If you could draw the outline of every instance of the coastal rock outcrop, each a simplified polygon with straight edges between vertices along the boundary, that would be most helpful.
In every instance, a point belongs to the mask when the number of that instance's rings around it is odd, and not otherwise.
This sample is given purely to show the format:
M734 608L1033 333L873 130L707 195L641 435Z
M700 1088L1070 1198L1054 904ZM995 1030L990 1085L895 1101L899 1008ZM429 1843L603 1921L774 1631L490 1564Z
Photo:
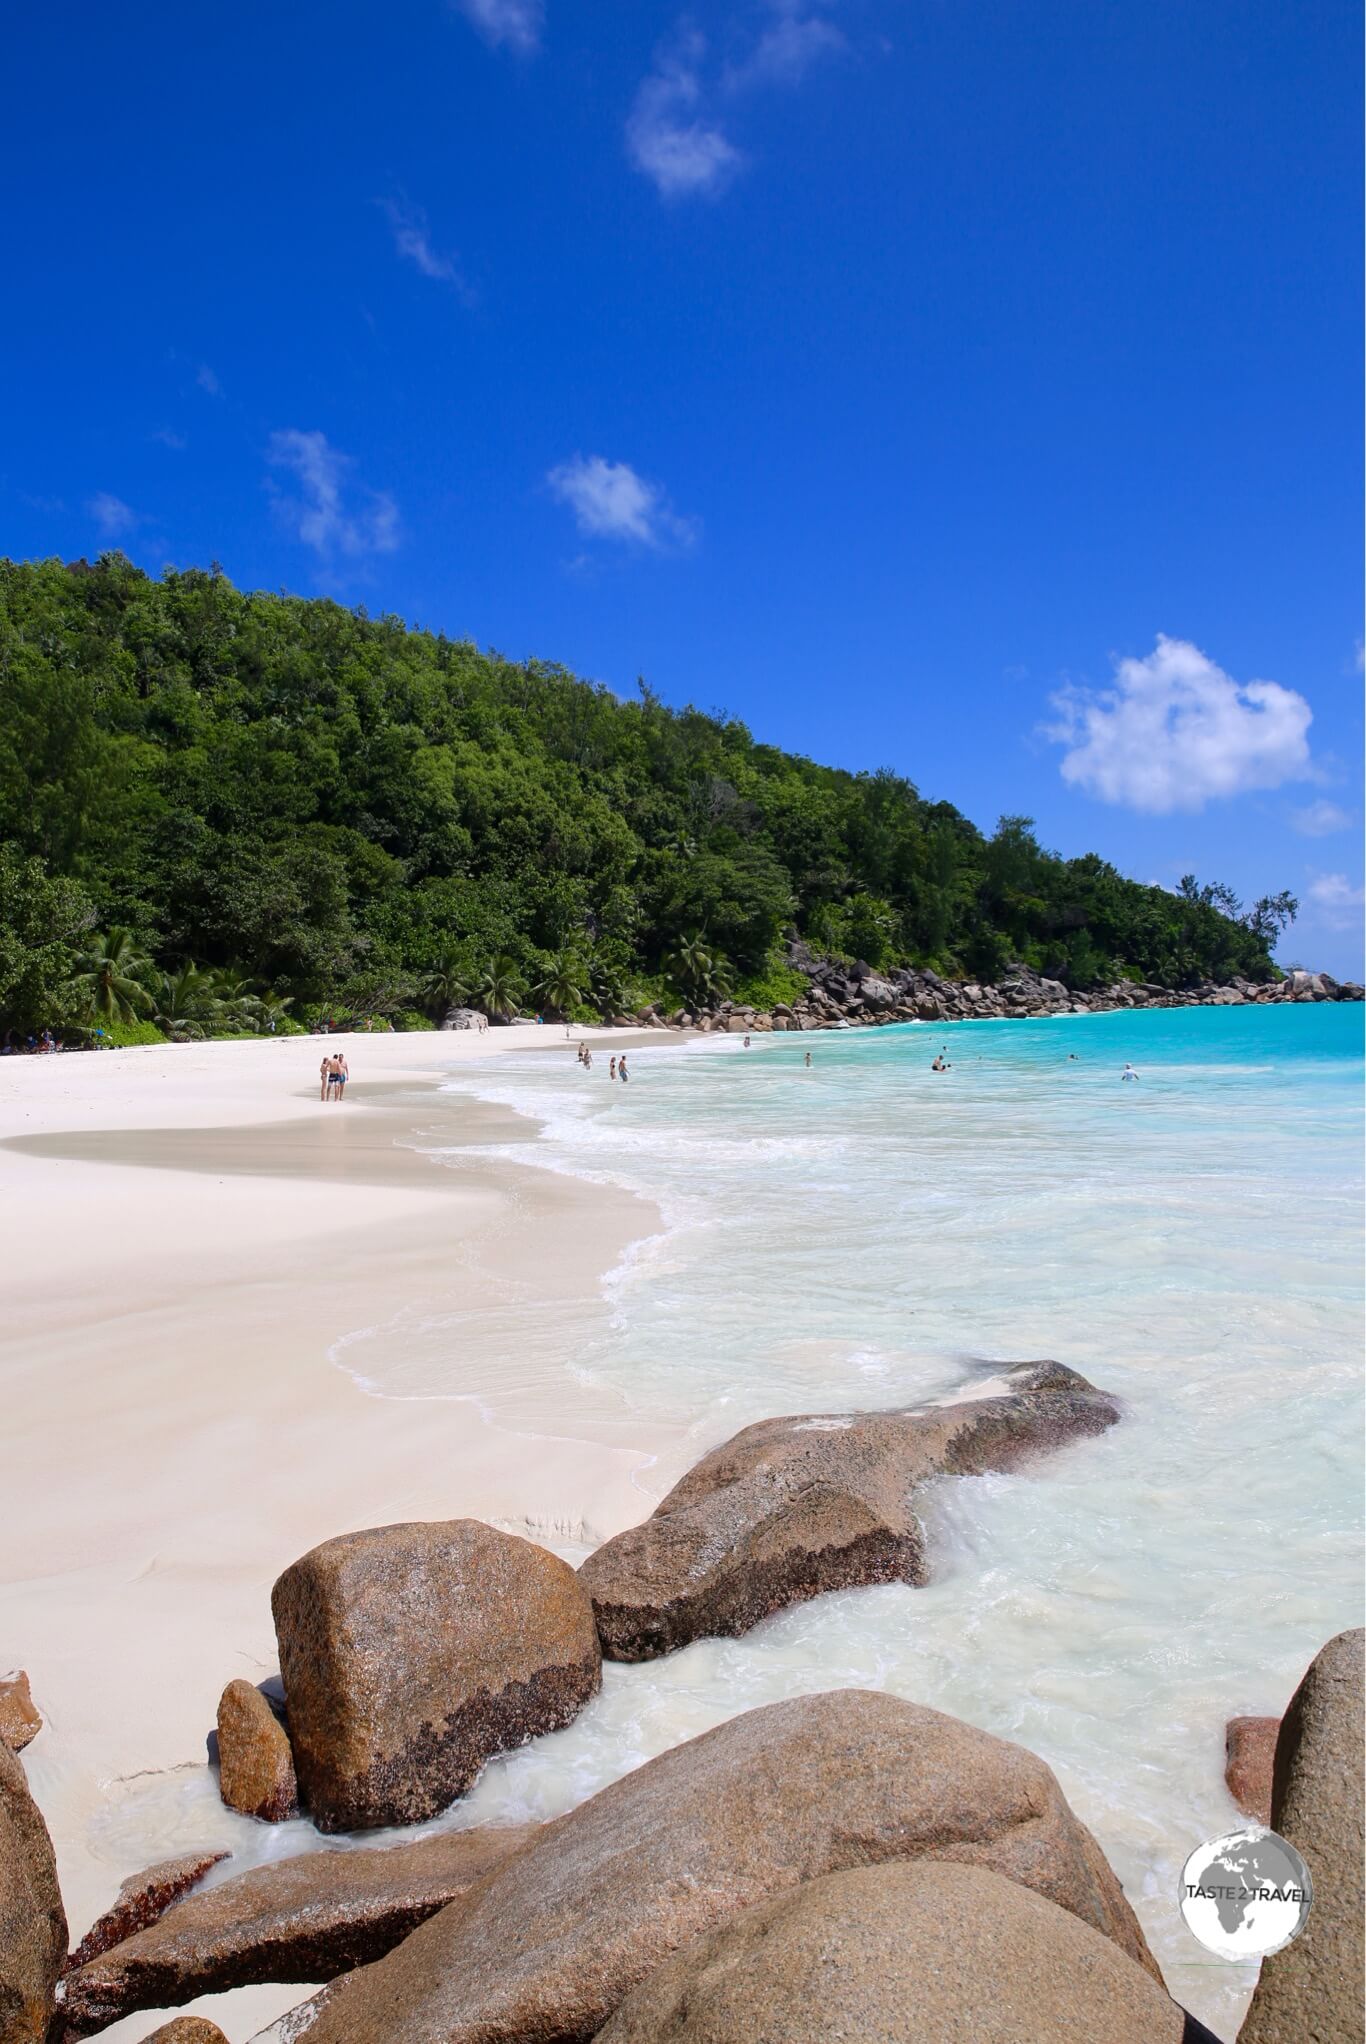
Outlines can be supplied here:
M1184 2015L1154 1980L1103 1935L1028 1888L982 1867L903 1861L839 1872L803 1884L745 1911L676 1953L631 1993L599 2034L598 2044L745 2044L781 2039L783 2044L828 2044L832 2038L876 2039L878 2044L925 2044L928 2039L968 2038L986 2044L1183 2044Z
M1274 1717L1240 1716L1228 1720L1225 1737L1226 1751L1225 1782L1234 1801L1242 1813L1267 1826L1271 1823L1273 1766L1280 1720Z
M601 1659L590 1600L566 1562L528 1541L472 1520L403 1524L355 1533L323 1543L290 1567L275 1584L272 1601L295 1765L302 1796L316 1825L325 1831L417 1822L434 1815L466 1790L489 1756L570 1723L601 1683Z
M298 1794L293 1757L288 1735L262 1691L240 1677L226 1684L217 1709L217 1731L221 1797L225 1804L242 1813L267 1822L283 1822L298 1812Z
M6 2044L41 2044L47 2035L54 1991L67 1947L67 1924L59 1888L54 1853L46 1825L29 1791L23 1766L7 1743L0 1739L0 2036Z
M215 1865L230 1856L225 1849L210 1849L164 1860L128 1877L121 1885L114 1904L98 1918L65 1963L64 1972L73 1972L156 1922L168 1908L181 1899Z
M155 2031L145 2040L145 2044L230 2044L225 2034L215 2023L200 2017L185 2016L175 2018Z
M250 1870L180 1901L157 1920L66 1978L59 1993L69 2039L90 2034L139 2009L178 2006L204 1994L268 1982L321 1983L380 1958L429 1917L463 1894L532 1836L536 1826L510 1826L441 1833L397 1847L311 1852Z
M1291 1944L1266 1957L1238 2044L1361 2044L1366 2023L1363 2011L1363 1828L1366 1823L1366 1784L1363 1780L1363 1753L1366 1748L1366 1669L1361 1628L1338 1635L1324 1646L1301 1681L1282 1721L1276 1747L1271 1823L1305 1859L1314 1884L1314 1898L1305 1928Z
M752 1905L825 1874L884 1861L919 1858L985 1867L1044 1894L1158 1978L1134 1916L1095 1841L1073 1815L1048 1767L1031 1753L940 1713L882 1693L848 1690L795 1698L743 1714L642 1765L557 1821L377 1964L335 1983L288 2019L290 2037L318 2044L490 2044L513 2038L571 2044L592 2038L626 1995L671 1953Z
M1107 1429L1120 1417L1116 1401L1065 1366L1046 1362L1015 1365L998 1373L1003 1393L937 1407L775 1418L752 1425L702 1459L666 1496L648 1520L602 1545L578 1571L592 1598L603 1650L610 1659L637 1661L667 1653L703 1635L739 1635L778 1609L828 1591L896 1580L919 1584L926 1579L924 1540L913 1497L917 1486L933 1477L1007 1468L1042 1450Z
M43 1720L33 1701L27 1672L19 1671L13 1675L0 1681L0 1737L16 1755L25 1748L42 1728Z

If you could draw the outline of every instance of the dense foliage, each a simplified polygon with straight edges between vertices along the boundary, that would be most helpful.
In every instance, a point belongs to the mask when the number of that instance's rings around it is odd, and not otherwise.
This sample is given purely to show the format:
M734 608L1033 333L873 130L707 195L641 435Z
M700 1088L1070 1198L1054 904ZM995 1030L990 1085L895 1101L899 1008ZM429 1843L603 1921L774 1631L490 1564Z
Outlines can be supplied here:
M1199 977L1270 976L1268 944L1294 905L1279 897L1242 916L1224 891L1188 884L1179 895L1126 880L1097 856L1064 861L1040 849L1027 818L1005 817L992 837L892 772L838 772L762 744L726 716L666 708L644 685L629 703L550 664L518 663L328 601L241 593L218 571L145 576L116 552L93 563L0 563L0 1022L21 1029L77 1017L153 1018L176 1034L286 1024L286 1013L397 1016L466 999L505 1014L528 1002L557 1013L612 1012L648 994L702 999L785 986L780 945L787 932L881 968L904 962L989 980L1015 957L1082 988L1120 973L1177 987Z

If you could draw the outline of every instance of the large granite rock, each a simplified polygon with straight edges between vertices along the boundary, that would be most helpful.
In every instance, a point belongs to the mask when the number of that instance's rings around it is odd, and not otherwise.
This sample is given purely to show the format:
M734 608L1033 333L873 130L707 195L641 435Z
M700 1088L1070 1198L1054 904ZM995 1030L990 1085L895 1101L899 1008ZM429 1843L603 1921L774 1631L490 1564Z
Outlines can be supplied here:
M1183 2044L1184 2015L1154 1980L1104 1936L1026 1887L982 1867L931 1865L921 1861L862 1867L810 1881L743 1912L676 1953L631 1993L599 2035L598 2044L814 2044L845 2038L869 2044L1115 2044Z
M1306 1927L1293 1943L1266 1958L1238 2044L1361 2044L1366 2026L1363 2016L1363 1833L1366 1824L1366 1786L1363 1781L1363 1749L1366 1742L1366 1671L1363 1664L1363 1631L1359 1629L1332 1638L1312 1663L1286 1711L1276 1745L1271 1826L1298 1850L1309 1868L1315 1895Z
M0 1740L0 2039L5 2044L41 2044L47 2033L54 1990L67 1948L67 1928L51 1841L41 1815L30 1794L23 1766L6 1742Z
M0 1736L15 1754L22 1751L42 1728L43 1720L33 1701L27 1672L19 1671L13 1675L0 1681Z
M240 1677L226 1684L216 1714L221 1797L225 1804L242 1813L271 1823L284 1821L297 1813L298 1794L294 1763L288 1734L261 1690Z
M981 1865L1037 1890L1156 1974L1138 1925L1097 1845L1071 1812L1050 1770L1034 1755L939 1713L878 1692L840 1691L777 1703L742 1715L640 1767L558 1821L376 1965L340 1981L289 2018L289 2037L317 2044L454 2044L576 2044L593 2037L626 1994L672 1952L754 1903L820 1875L867 1863L920 1858Z
M65 1973L75 1971L155 1922L173 1904L181 1900L212 1867L230 1856L225 1849L208 1849L159 1862L127 1878L121 1885L114 1904L92 1926L64 1964Z
M299 1790L315 1823L325 1831L422 1821L465 1792L489 1756L570 1723L601 1683L601 1659L590 1600L569 1566L537 1545L472 1520L397 1525L348 1535L314 1548L280 1577L271 1595Z
M191 2016L174 2018L168 2023L159 2027L145 2040L145 2044L230 2044L225 2034L216 2024L203 2018Z
M1102 1432L1120 1417L1116 1401L1061 1364L1017 1364L997 1374L1006 1391L939 1407L780 1418L751 1425L698 1463L661 1502L650 1519L601 1546L579 1569L592 1598L604 1654L631 1662L667 1653L702 1635L740 1635L773 1611L828 1591L888 1581L923 1582L928 1574L914 1491L932 1477L1006 1468L1072 1438Z
M186 1898L150 1925L66 1978L60 1991L68 2039L89 2034L138 2009L181 2006L201 1995L259 1983L323 1982L382 1957L426 1919L458 1897L531 1837L535 1827L489 1827L439 1834L399 1846L309 1853L259 1867Z
M1264 1825L1270 1825L1274 1758L1280 1720L1274 1717L1240 1716L1227 1721L1225 1737L1226 1764L1224 1780L1239 1811Z

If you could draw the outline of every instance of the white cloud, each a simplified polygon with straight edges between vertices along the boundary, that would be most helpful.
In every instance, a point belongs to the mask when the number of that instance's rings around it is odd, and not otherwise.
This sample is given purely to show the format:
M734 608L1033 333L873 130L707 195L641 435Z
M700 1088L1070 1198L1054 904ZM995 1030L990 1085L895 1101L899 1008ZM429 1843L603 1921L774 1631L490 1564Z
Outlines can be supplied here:
M1360 925L1366 901L1366 890L1360 885L1353 885L1345 874L1334 872L1313 875L1306 890L1307 898L1321 920L1335 928L1354 928Z
M1353 820L1352 814L1324 798L1291 812L1291 824L1300 834L1311 837L1327 836L1352 828Z
M1313 712L1303 696L1272 681L1235 682L1192 643L1159 635L1155 650L1145 658L1117 661L1114 688L1097 692L1068 686L1051 699L1060 718L1044 734L1067 748L1060 766L1064 780L1098 799L1153 814L1200 810L1207 801L1308 777L1312 771L1307 735Z
M588 536L615 538L656 548L690 545L696 535L696 523L675 513L663 489L641 477L629 464L610 462L600 456L577 456L551 470L546 479L553 493L572 508L579 530Z
M174 451L184 451L188 444L186 437L180 433L168 427L162 427L154 430L150 437L155 441Z
M457 8L493 48L505 45L522 54L533 54L539 47L544 21L543 0L453 0Z
M845 37L835 24L802 0L770 0L770 19L749 57L727 71L727 84L733 89L762 84L792 86L800 83L817 62L844 49Z
M439 250L432 241L428 219L424 210L400 196L376 201L388 220L397 252L430 280L453 284L462 298L469 299L471 294L455 258Z
M347 477L354 464L350 458L331 446L323 432L286 429L271 434L267 457L272 467L292 472L300 489L297 497L275 493L277 511L296 536L324 562L392 552L400 542L398 509L389 493L352 488Z
M724 187L744 159L719 126L702 113L701 65L705 55L705 41L696 30L685 30L671 49L660 54L654 71L642 82L626 126L627 150L635 166L651 179L664 197L716 194Z
M100 491L87 501L86 508L98 527L102 537L111 540L128 535L142 522L140 515L122 500L108 492Z
M217 397L222 395L222 385L214 370L206 363L201 363L196 374L196 384L208 395Z

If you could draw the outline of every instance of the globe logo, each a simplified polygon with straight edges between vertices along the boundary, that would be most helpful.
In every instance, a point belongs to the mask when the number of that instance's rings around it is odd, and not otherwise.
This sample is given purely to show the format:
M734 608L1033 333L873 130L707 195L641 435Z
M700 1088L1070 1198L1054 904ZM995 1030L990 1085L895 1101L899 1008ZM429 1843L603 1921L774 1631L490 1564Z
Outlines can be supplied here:
M1304 1928L1313 1900L1312 1881L1302 1857L1283 1837L1261 1826L1251 1826L1200 1845L1189 1855L1182 1872L1179 1900L1182 1916L1189 1930L1206 1949L1231 1962L1260 1959L1288 1944Z

